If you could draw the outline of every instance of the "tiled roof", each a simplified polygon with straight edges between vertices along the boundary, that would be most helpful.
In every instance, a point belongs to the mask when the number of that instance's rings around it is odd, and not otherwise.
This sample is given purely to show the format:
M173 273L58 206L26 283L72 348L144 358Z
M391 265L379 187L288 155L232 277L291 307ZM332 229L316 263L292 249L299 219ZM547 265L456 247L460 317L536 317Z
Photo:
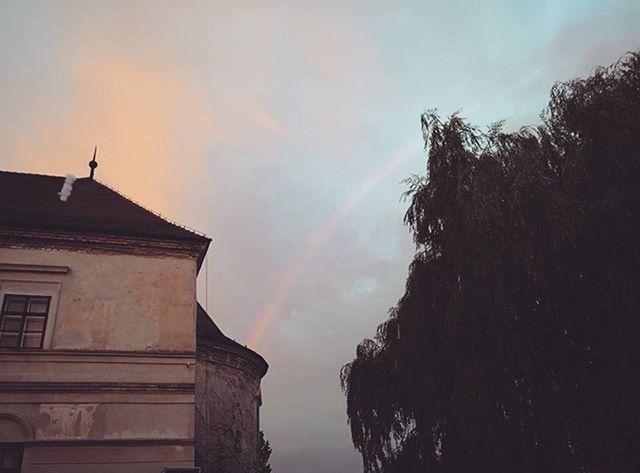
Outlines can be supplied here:
M87 178L80 178L75 181L71 194L66 202L62 202L58 195L65 180L64 176L51 176L0 171L0 227L32 230L76 232L128 236L154 239L192 241L198 243L208 243L208 238L170 222L137 204L115 191L95 180Z

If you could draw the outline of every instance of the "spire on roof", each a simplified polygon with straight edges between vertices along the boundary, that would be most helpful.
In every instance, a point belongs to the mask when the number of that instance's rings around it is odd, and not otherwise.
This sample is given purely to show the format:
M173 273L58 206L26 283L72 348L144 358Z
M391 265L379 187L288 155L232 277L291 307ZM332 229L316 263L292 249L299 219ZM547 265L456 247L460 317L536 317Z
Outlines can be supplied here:
M97 146L94 148L93 159L89 162L90 172L89 178L92 179L94 178L94 174L95 170L98 166L96 159L97 150Z

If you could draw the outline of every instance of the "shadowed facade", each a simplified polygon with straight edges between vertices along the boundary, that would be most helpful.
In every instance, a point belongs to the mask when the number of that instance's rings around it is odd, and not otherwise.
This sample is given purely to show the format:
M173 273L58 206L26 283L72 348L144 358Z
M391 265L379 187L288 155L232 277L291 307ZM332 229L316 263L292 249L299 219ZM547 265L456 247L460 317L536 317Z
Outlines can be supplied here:
M207 472L253 472L256 468L260 379L267 371L267 363L258 355L226 338L196 301L196 277L210 243L208 238L172 224L93 179L77 179L67 203L58 199L64 177L0 172L0 285L0 453L3 457L0 472L54 472L160 472L164 467L193 466L196 461ZM205 412L206 423L199 421L199 412Z

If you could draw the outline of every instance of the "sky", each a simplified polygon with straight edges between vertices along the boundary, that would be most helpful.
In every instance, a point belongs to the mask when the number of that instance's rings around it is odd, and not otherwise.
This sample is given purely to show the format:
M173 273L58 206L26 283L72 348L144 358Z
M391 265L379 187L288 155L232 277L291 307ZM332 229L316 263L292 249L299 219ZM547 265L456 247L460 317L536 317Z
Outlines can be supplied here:
M98 146L97 178L166 217L214 238L198 281L199 299L226 334L260 352L271 366L263 382L262 428L273 449L271 463L274 473L354 473L362 470L360 457L351 444L338 370L355 356L356 344L372 334L401 295L414 248L408 229L403 226L405 178L426 168L419 121L420 113L436 107L443 117L457 111L479 127L504 118L507 131L537 123L553 83L587 75L598 65L609 65L626 52L640 48L640 4L634 0L349 1L50 1L0 1L0 169L35 173L85 176L94 146Z

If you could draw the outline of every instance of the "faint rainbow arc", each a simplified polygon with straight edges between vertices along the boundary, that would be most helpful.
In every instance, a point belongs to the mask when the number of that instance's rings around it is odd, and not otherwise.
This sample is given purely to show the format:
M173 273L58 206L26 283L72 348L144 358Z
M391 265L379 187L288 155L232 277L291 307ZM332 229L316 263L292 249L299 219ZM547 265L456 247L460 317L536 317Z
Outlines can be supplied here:
M395 152L390 160L388 161L366 180L364 184L348 198L346 202L329 217L307 240L304 246L290 265L278 276L276 284L268 299L261 308L245 344L255 349L260 341L269 323L280 305L297 279L324 242L333 232L345 217L358 205L360 201L380 183L391 171L422 149L422 143L416 142L406 146Z

